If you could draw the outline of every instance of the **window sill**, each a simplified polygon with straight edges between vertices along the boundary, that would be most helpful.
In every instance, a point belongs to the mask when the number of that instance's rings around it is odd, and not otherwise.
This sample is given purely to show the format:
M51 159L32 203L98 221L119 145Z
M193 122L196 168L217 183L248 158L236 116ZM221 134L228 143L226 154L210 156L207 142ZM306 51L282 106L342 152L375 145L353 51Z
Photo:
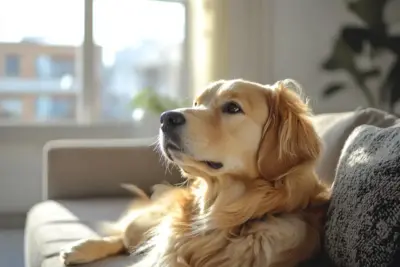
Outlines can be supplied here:
M70 122L50 123L0 123L0 143L7 144L23 143L24 144L28 143L43 144L51 140L64 139L110 139L121 138L126 139L155 137L158 132L158 121L145 119L141 121L124 121L85 123Z
M39 129L48 128L66 128L70 127L75 128L94 128L98 127L119 126L131 126L138 123L141 124L141 121L137 122L131 121L105 121L89 123L85 123L73 121L53 122L0 122L0 129L3 128L35 128Z

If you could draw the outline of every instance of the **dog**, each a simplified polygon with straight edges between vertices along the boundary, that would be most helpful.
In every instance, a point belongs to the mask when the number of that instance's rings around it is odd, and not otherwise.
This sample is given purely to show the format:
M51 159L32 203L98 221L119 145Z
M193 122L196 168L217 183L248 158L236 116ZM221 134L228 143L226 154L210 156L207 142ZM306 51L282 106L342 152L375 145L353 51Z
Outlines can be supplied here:
M321 150L321 142L312 124L310 110L307 104L301 97L301 87L296 81L288 79L279 81L272 85L264 85L239 79L218 81L209 85L195 100L192 107L164 112L161 116L161 124L158 144L164 159L179 167L186 183L178 187L166 185L157 185L151 198L133 185L128 188L141 196L113 227L111 236L98 239L83 240L62 249L61 258L66 265L87 263L125 252L135 253L139 259L132 267L293 267L313 256L320 251L325 211L330 198L330 189L319 180L314 169Z

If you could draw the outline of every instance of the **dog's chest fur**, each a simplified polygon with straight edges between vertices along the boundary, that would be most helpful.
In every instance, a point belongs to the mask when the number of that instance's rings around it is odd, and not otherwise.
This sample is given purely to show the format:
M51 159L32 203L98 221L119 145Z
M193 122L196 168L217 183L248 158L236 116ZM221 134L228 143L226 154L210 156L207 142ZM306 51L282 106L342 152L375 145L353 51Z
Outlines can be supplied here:
M154 237L150 242L150 250L140 262L134 265L134 267L245 267L265 267L294 266L303 258L308 258L316 248L305 245L307 237L310 233L310 227L299 214L288 214L277 217L269 217L264 220L260 220L249 222L235 229L221 230L222 229L206 230L194 235L190 229L183 231L172 217L166 219L156 228ZM319 243L314 241L309 240L313 243Z

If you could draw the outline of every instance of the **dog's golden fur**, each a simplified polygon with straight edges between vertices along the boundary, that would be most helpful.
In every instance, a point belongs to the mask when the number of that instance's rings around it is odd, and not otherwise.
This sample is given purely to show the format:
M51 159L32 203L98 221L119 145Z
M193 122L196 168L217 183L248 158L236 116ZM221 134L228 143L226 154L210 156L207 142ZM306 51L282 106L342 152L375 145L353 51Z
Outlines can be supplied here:
M179 130L180 149L169 149L165 132L160 132L160 146L164 156L178 166L187 180L187 185L183 187L157 185L151 199L134 186L129 187L142 196L113 227L112 236L97 240L86 240L73 244L60 253L65 264L85 263L123 252L139 251L144 253L141 260L132 266L155 267L251 267L266 267L295 266L300 262L311 257L319 250L325 205L329 199L330 190L320 182L314 171L315 164L320 152L320 141L312 125L307 104L303 102L296 91L300 88L294 80L280 81L273 85L263 85L241 80L213 82L196 100L193 107L177 110L185 116L186 122ZM242 110L237 114L227 114L222 107L233 100ZM222 168L210 166L209 162L221 163Z

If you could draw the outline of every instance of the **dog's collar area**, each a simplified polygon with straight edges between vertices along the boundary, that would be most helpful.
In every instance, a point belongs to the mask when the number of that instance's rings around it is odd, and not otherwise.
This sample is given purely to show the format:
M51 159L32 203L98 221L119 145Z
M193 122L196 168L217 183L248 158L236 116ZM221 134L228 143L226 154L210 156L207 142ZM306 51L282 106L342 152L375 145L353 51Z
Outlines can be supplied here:
M203 162L209 167L213 169L217 169L215 170L222 168L223 166L223 164L219 162L205 161Z

